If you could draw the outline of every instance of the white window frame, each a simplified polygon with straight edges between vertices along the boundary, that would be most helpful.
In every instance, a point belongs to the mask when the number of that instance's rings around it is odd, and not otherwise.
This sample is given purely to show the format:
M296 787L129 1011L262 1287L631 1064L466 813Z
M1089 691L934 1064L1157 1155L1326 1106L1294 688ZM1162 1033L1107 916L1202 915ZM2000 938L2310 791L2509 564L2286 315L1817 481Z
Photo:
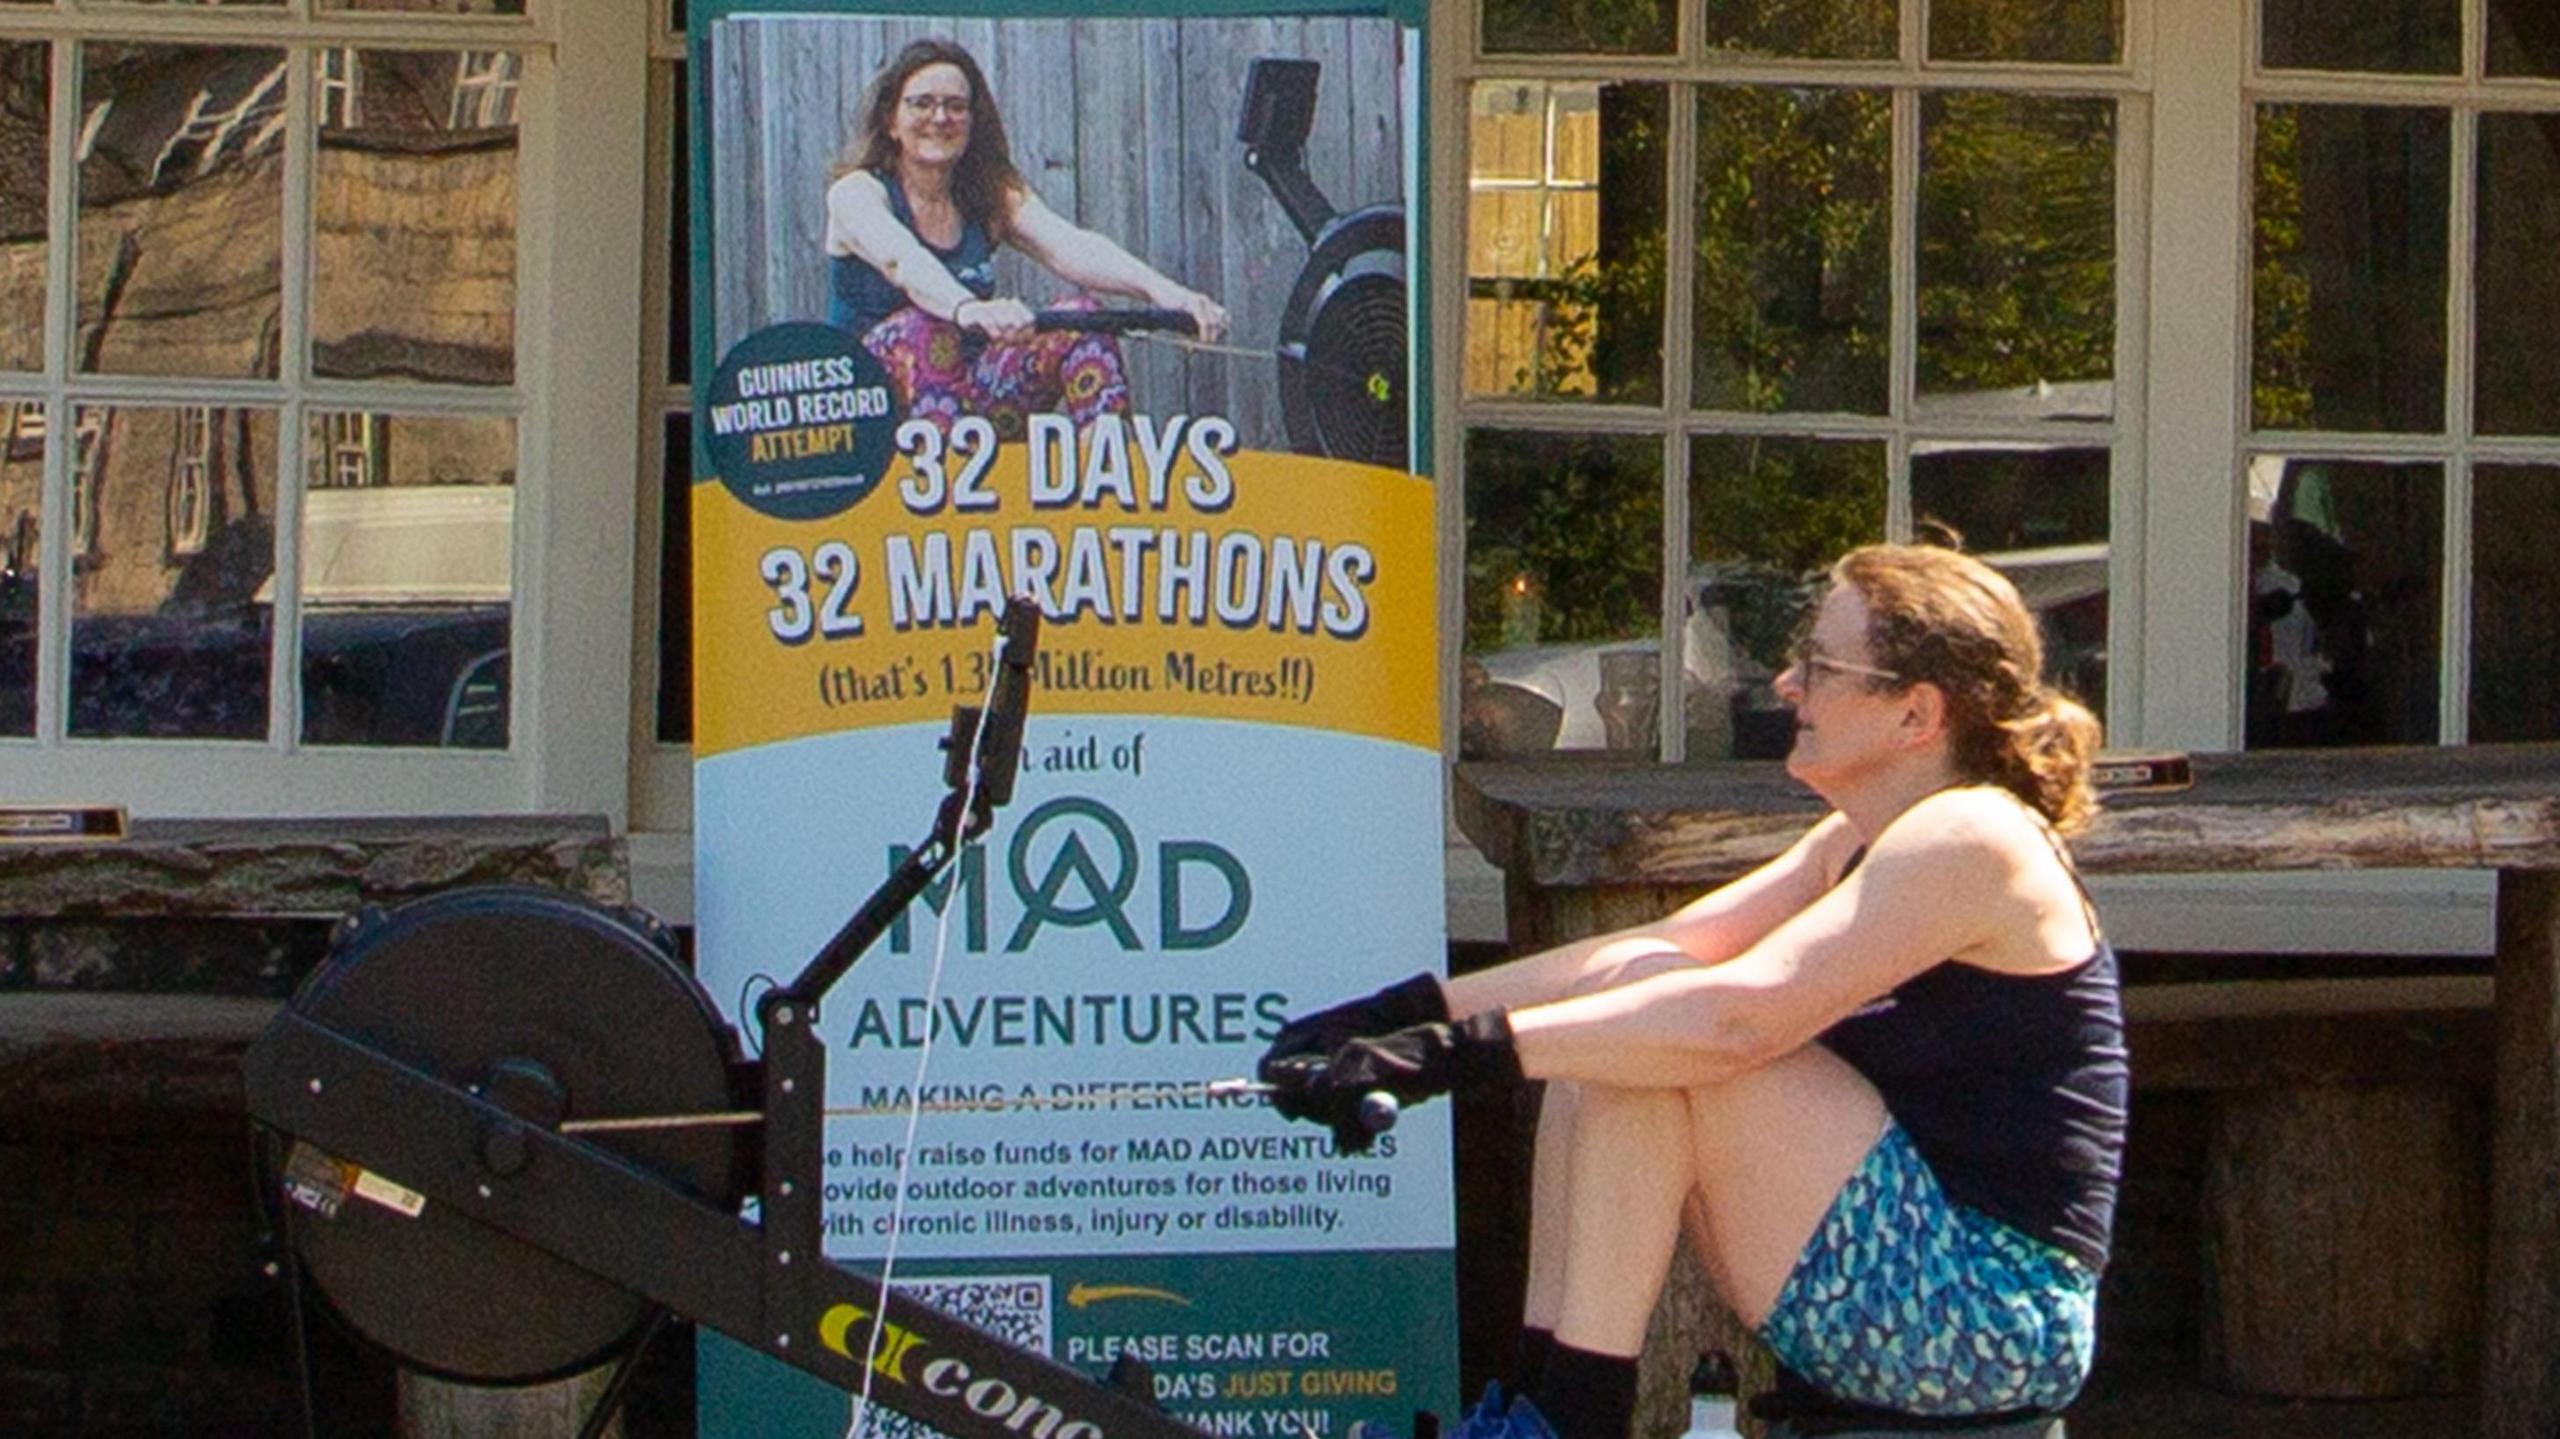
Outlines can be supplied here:
M215 430L213 406L179 406L167 498L168 550L174 557L201 553L208 538L210 507L210 472Z
M357 46L333 46L317 51L317 64L315 109L318 123L322 129L355 128L362 124L362 69Z
M1465 306L1444 301L1467 274L1468 183L1434 185L1434 345L1435 451L1442 483L1442 673L1459 673L1464 634L1463 533L1466 434L1480 430L1649 437L1661 444L1662 500L1658 745L1664 764L1686 758L1678 629L1689 547L1690 442L1710 434L1774 434L1811 439L1883 442L1889 458L1885 534L1907 540L1911 530L1909 477L1913 447L1943 442L2106 448L2111 455L2107 718L2111 735L2129 739L2141 729L2145 574L2141 502L2147 450L2148 176L2152 163L2153 60L2147 0L2130 0L2120 61L2112 65L1984 64L1927 61L1925 0L1901 0L1899 57L1882 61L1782 61L1709 50L1693 4L1678 5L1678 49L1670 56L1515 55L1483 52L1478 27L1481 0L1436 0L1432 173L1469 177L1470 95L1476 82L1533 79L1664 84L1667 88L1666 286L1660 403L1648 404L1468 396L1463 391ZM1692 319L1676 276L1694 252L1695 216L1678 183L1696 171L1698 87L1753 83L1890 91L1893 106L1890 408L1884 416L1710 411L1692 403ZM1921 95L1951 89L2106 98L2116 108L2116 307L2113 417L2103 421L2010 421L1917 415L1917 208ZM1457 753L1457 686L1444 687L1443 746Z
M631 0L535 0L529 16L224 11L216 16L192 7L0 7L0 37L54 42L45 372L24 386L49 405L213 405L278 413L277 630L269 734L265 741L93 740L65 736L72 584L70 526L43 524L36 737L0 740L0 787L26 800L123 804L139 817L209 817L583 813L621 823L628 811L628 665L617 647L593 642L628 627L633 582L627 520L634 502L634 376L590 357L635 352L640 328L642 141L648 25ZM81 105L76 42L88 40L285 47L288 55L275 114L244 112L214 138L235 149L272 123L284 146L287 215L304 214L312 181L317 51L347 47L521 54L515 385L495 397L446 386L398 386L336 382L310 377L305 325L312 279L307 224L284 227L284 377L273 381L82 375L73 370L75 181L80 151L94 141L105 108ZM519 464L513 567L512 746L501 752L300 746L298 536L307 411L371 409L466 416L505 413L518 422ZM47 450L44 513L65 515L75 479L68 446ZM577 123L574 160L565 152L568 115Z
M512 51L466 51L458 53L451 95L449 123L454 129L483 128L513 124L517 121L520 58Z

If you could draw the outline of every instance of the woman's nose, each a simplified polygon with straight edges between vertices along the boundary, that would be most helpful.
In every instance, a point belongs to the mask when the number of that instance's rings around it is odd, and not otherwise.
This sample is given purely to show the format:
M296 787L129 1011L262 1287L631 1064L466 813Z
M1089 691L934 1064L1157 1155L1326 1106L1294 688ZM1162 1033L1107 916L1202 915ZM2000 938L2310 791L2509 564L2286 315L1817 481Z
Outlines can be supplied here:
M1782 701L1792 706L1801 704L1804 692L1802 668L1798 665L1791 663L1772 680L1773 690Z

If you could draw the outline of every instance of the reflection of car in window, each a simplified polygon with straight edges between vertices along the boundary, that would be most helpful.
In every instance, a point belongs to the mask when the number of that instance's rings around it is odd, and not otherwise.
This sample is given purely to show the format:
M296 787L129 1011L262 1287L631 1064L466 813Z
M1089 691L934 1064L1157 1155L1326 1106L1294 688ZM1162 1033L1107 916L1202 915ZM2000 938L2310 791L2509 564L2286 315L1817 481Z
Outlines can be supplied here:
M1465 759L1559 751L1653 753L1662 661L1654 639L1639 637L1593 644L1526 645L1468 656L1461 679L1460 753ZM1793 740L1793 715L1772 687L1792 635L1816 592L1815 582L1763 564L1714 563L1693 567L1684 586L1679 665L1687 753L1694 759L1783 757ZM2049 676L2077 695L2098 696L2105 672L2107 545L2091 543L1989 553L1980 557L2009 577L2043 626Z

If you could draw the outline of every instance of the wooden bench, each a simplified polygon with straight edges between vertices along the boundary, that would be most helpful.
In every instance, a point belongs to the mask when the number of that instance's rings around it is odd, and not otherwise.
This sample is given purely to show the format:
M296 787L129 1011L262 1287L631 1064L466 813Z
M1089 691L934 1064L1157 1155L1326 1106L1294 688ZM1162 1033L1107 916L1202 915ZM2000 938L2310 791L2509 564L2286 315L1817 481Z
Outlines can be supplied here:
M2089 872L2193 873L2358 868L2460 868L2498 871L2494 1004L2489 1021L2494 1104L2489 1123L2488 1223L2476 1431L2488 1439L2551 1439L2560 1423L2560 1221L2560 1008L2560 745L2197 756L2193 789L2167 794L2118 796L2073 849ZM1455 800L1460 827L1505 875L1512 944L1532 949L1646 918L1774 856L1820 813L1819 803L1771 764L1666 766L1573 759L1459 765ZM2340 1017L2310 1014L2303 1023L2337 1022Z

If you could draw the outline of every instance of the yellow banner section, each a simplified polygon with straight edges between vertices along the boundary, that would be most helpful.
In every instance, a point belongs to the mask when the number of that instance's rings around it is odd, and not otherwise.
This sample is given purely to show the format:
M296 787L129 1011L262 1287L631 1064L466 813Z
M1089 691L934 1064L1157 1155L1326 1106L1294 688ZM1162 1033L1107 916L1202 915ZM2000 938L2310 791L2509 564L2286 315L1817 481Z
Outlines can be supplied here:
M1072 438L1001 446L974 471L956 461L929 472L899 461L881 487L845 513L819 521L779 520L754 511L715 481L693 487L697 756L847 729L945 719L954 703L978 703L986 690L993 622L1006 594L1030 593L1045 611L1033 700L1035 715L1145 713L1303 726L1437 747L1436 515L1433 485L1404 472L1296 455L1177 445L1151 433L1123 454L1077 454Z

